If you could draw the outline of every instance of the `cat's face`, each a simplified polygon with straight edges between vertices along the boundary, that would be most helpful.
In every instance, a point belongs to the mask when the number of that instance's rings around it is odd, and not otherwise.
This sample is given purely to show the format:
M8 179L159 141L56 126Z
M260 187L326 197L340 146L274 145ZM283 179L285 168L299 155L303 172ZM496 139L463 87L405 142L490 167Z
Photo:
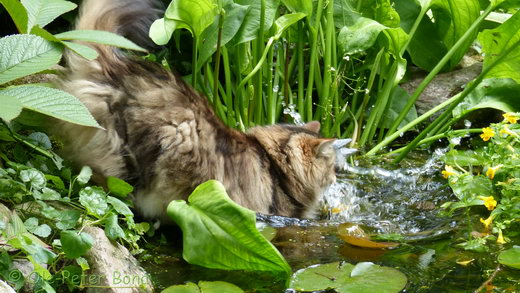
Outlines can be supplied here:
M294 188L294 191L300 199L309 203L315 203L319 198L325 189L331 184L335 182L335 151L333 147L334 139L321 138L318 133L320 126L319 122L312 121L302 126L286 125L273 125L269 126L252 128L248 133L255 136L272 158L283 171L286 181L290 183L289 188Z

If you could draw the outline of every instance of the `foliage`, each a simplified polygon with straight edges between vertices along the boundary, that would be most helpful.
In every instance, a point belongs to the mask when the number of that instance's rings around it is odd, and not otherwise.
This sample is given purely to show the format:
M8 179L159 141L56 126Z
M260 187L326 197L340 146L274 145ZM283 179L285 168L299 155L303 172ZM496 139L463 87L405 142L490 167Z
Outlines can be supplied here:
M520 269L520 247L518 246L514 246L511 248L503 251L499 254L498 259L499 263L500 263L513 268Z
M379 292L386 293L399 292L406 286L407 280L404 274L392 268L384 267L368 262L361 262L355 265L341 262L332 263L312 266L298 271L291 277L290 287L300 292L329 290L332 289L339 293L354 292Z
M282 274L287 278L291 273L291 269L283 257L278 251L256 228L256 217L254 212L238 205L229 198L222 184L217 181L211 180L198 186L188 198L188 203L182 200L175 200L170 203L167 210L169 215L181 228L183 232L183 258L190 263L200 265L205 267L232 270L269 271Z
M70 167L64 166L62 161L52 150L49 138L43 133L33 132L26 136L14 132L3 123L0 127L0 157L3 163L0 168L0 227L0 238L3 267L0 271L1 278L13 284L19 289L25 281L20 273L18 279L14 279L12 263L14 259L25 258L33 264L38 281L34 283L34 291L42 289L46 292L53 292L63 285L80 286L79 282L68 284L55 279L65 271L73 267L81 272L89 268L83 256L93 246L93 240L90 235L82 231L85 226L98 226L104 229L108 238L125 243L133 248L135 252L139 251L138 240L148 227L147 223L134 223L133 214L128 207L129 203L112 196L101 188L87 185L92 173L89 167L84 167L79 174L73 176ZM18 252L14 255L7 252Z
M399 160L429 136L444 134L460 117L446 117L484 78L514 78L515 73L504 72L499 68L514 68L518 62L515 51L511 49L517 46L516 15L497 28L479 33L479 27L490 13L506 5L511 8L517 4L513 1L492 1L481 14L480 0L446 0L438 1L386 0L356 1L352 0L316 1L311 5L305 1L285 1L207 0L193 6L191 0L178 0L171 3L162 19L155 22L150 31L150 36L159 44L165 44L171 39L175 40L176 50L191 52L191 67L181 66L190 62L175 54L172 47L162 61L186 73L185 77L198 89L206 94L220 116L229 126L244 129L256 125L287 121L297 122L321 120L323 134L327 136L352 137L353 143L362 146L379 143L366 154L372 155L407 131L417 128L427 118L447 107L446 115L434 122L408 147L402 150ZM440 71L454 69L477 36L484 46L485 56L485 73L462 95L456 96L420 117L415 114L414 104L425 88ZM410 97L398 86L406 74L408 62L431 71L414 93ZM193 40L191 47L182 46L190 36ZM282 19L291 19L281 30L279 25ZM191 34L183 34L182 28L187 29Z
M492 232L494 236L490 235L486 238L493 239L500 244L508 242L508 236L517 236L520 217L520 197L519 190L520 174L518 169L520 146L520 126L516 123L519 118L519 113L506 113L502 122L493 124L483 129L480 137L488 143L482 147L472 151L459 151L454 144L451 150L447 153L444 159L447 164L443 173L458 200L457 202L450 202L443 205L451 213L458 208L466 208L469 214L469 207L476 206L484 206L487 210L481 220L484 232Z

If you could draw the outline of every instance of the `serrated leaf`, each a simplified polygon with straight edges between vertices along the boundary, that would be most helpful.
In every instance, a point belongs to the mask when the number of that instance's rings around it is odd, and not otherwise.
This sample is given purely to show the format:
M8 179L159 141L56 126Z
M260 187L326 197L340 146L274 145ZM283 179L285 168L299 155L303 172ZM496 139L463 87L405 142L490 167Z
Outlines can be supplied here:
M25 85L23 86L18 86L10 87L0 91L0 94L14 96L23 104L24 108L72 123L87 126L96 127L100 127L88 110L77 98L63 91L51 88L40 86Z
M43 173L35 169L27 169L29 170L24 170L20 171L20 178L23 182L28 183L30 184L31 188L37 189L41 189L46 186L46 181L45 177Z
M146 49L139 46L133 42L121 36L111 32L106 31L88 30L74 30L54 35L59 39L62 40L76 40L81 41L98 43L137 51L146 52Z
M61 231L60 236L63 251L67 257L72 259L77 258L83 255L93 246L94 240L90 235L84 232L74 231Z
M26 8L28 16L28 23L27 27L29 32L34 25L38 25L42 28L51 22L56 18L61 15L76 8L78 6L72 2L61 0L21 0L22 4Z
M86 208L89 213L95 216L100 217L104 215L108 211L108 206L105 192L101 188L97 187L86 187L79 192L79 200L82 205Z
M0 84L6 83L15 79L45 70L58 63L61 58L62 52L62 48L58 45L48 41L38 36L32 35L12 35L0 39Z
M16 0L0 0L0 2L5 8L11 17L17 28L20 33L26 33L27 31L27 24L28 18L27 13L25 8L20 1Z
M133 186L129 184L123 180L120 179L112 176L108 176L110 177L107 177L107 186L110 192L120 197L125 197L130 193L133 191Z
M6 95L1 95L0 93L0 102L2 106L1 108L0 106L0 119L4 119L3 120L8 122L15 118L19 116L23 108L23 106L19 100L14 97Z
M287 275L291 274L291 269L283 257L273 245L263 237L256 227L256 218L254 212L238 205L229 198L223 185L217 181L211 180L198 186L188 198L188 203L182 200L175 200L170 203L167 209L167 214L183 229L183 241L184 245L183 258L190 263L212 268L231 270L270 271Z

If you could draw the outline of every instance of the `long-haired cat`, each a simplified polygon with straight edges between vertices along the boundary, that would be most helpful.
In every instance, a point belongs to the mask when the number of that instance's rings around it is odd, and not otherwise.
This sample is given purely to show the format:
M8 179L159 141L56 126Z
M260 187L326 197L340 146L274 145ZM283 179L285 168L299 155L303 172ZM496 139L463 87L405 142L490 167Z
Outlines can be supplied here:
M80 165L90 165L94 171L99 184L108 176L117 176L135 185L134 200L136 209L145 217L165 218L167 204L173 199L186 199L197 185L210 179L220 180L226 188L232 200L245 207L262 213L296 217L306 217L312 214L324 190L335 181L333 140L319 137L319 122L310 122L302 126L278 125L251 128L245 133L227 127L215 114L207 100L176 75L153 63L141 60L112 47L96 44L87 44L99 52L99 57L91 62L69 52L67 56L67 69L58 83L59 87L77 97L85 104L104 130L62 123L55 131L65 139L65 155ZM151 0L84 0L75 29L86 30L104 30L118 33L145 47L151 45L147 32L152 21L159 16Z

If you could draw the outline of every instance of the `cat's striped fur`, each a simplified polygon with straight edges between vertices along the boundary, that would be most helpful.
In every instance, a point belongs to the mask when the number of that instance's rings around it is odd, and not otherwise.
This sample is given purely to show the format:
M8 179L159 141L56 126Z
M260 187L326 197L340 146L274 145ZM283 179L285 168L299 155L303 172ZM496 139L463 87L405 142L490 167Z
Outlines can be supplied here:
M56 130L65 140L65 154L79 165L90 165L95 172L98 183L108 176L120 177L135 185L134 200L136 209L146 217L164 217L167 204L174 199L186 199L197 185L210 179L217 179L223 183L232 199L241 205L262 213L299 217L305 217L312 214L323 191L335 180L333 140L319 138L319 122L310 122L303 126L279 125L255 127L244 133L230 128L220 121L205 98L195 91L178 76L153 63L140 60L111 47L95 44L87 44L98 51L99 57L94 61L88 61L69 52L67 56L67 69L58 84L60 88L78 97L88 108L105 130L63 124ZM147 35L149 26L159 13L150 0L85 0L82 5L76 29L93 29L117 32L144 46L152 44Z

